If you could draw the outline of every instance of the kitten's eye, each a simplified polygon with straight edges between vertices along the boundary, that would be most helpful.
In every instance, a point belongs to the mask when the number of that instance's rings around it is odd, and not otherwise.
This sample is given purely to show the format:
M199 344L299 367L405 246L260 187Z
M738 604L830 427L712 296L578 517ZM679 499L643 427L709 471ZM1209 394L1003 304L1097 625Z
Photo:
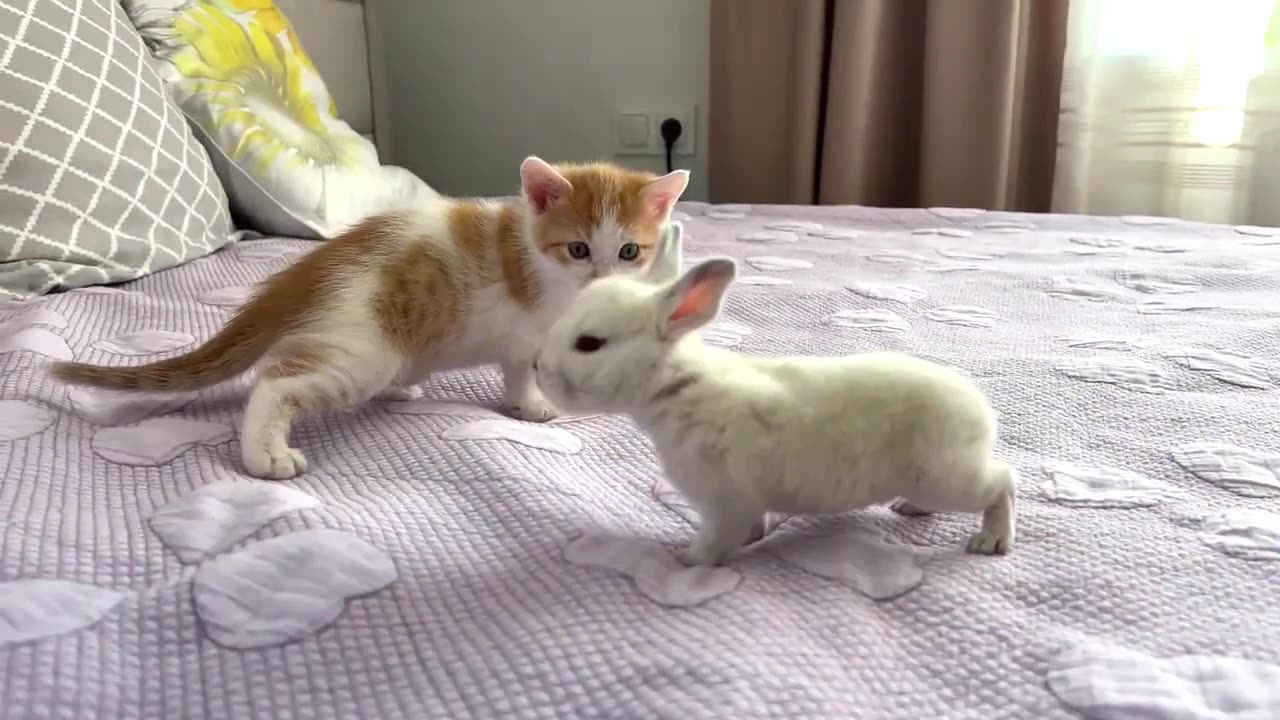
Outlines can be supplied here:
M582 353L591 353L595 352L605 345L606 340L597 336L585 335L581 335L576 340L574 346L575 350Z
M581 260L590 256L590 248L587 243L580 241L574 241L567 244L567 250L572 258Z
M625 261L631 261L636 259L640 253L640 249L637 243L628 242L622 245L619 251L619 258Z

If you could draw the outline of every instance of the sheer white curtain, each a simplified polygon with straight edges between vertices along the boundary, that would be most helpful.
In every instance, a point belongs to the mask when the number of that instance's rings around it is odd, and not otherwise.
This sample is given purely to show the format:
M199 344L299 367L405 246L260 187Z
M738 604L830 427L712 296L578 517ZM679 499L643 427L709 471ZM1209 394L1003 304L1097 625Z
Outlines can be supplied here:
M1280 226L1280 3L1276 0L1072 0L1063 84L1053 208L1057 212L1157 215L1213 222Z

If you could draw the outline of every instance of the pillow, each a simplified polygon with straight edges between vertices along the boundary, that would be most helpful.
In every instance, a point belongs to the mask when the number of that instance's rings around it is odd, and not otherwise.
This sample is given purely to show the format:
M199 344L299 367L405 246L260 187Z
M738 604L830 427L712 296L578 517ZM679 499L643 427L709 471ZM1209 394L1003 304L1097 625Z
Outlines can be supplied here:
M287 19L271 0L122 0L126 10L159 59L158 69L209 151L228 192L238 222L252 229L270 234L329 239L366 216L399 205L422 202L436 196L426 184L403 168L380 165L374 145L341 120L328 90Z
M129 280L209 254L230 240L232 229L226 196L204 148L194 139L183 116L166 95L162 81L150 66L150 54L114 0L0 0L0 295L25 297L84 286Z

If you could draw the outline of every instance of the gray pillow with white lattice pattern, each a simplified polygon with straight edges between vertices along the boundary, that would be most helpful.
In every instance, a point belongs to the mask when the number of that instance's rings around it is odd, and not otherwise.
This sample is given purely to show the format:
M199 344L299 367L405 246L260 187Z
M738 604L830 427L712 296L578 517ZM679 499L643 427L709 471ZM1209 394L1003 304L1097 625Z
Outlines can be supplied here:
M132 279L206 255L230 241L231 226L226 197L203 147L195 140L181 112L168 99L147 50L115 0L0 0L0 294L30 296L57 290Z

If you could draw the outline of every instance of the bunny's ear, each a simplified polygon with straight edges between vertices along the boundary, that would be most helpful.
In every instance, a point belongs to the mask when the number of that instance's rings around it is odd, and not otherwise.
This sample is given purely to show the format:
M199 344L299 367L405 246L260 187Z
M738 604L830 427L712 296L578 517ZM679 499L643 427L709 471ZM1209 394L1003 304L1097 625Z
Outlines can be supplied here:
M654 284L662 284L670 282L679 276L682 266L683 225L676 220L668 224L658 244L657 250L646 272L645 279Z
M689 270L665 291L659 294L659 336L666 341L677 339L690 331L705 325L717 316L723 303L725 293L736 276L736 264L729 258L713 258L699 264Z

